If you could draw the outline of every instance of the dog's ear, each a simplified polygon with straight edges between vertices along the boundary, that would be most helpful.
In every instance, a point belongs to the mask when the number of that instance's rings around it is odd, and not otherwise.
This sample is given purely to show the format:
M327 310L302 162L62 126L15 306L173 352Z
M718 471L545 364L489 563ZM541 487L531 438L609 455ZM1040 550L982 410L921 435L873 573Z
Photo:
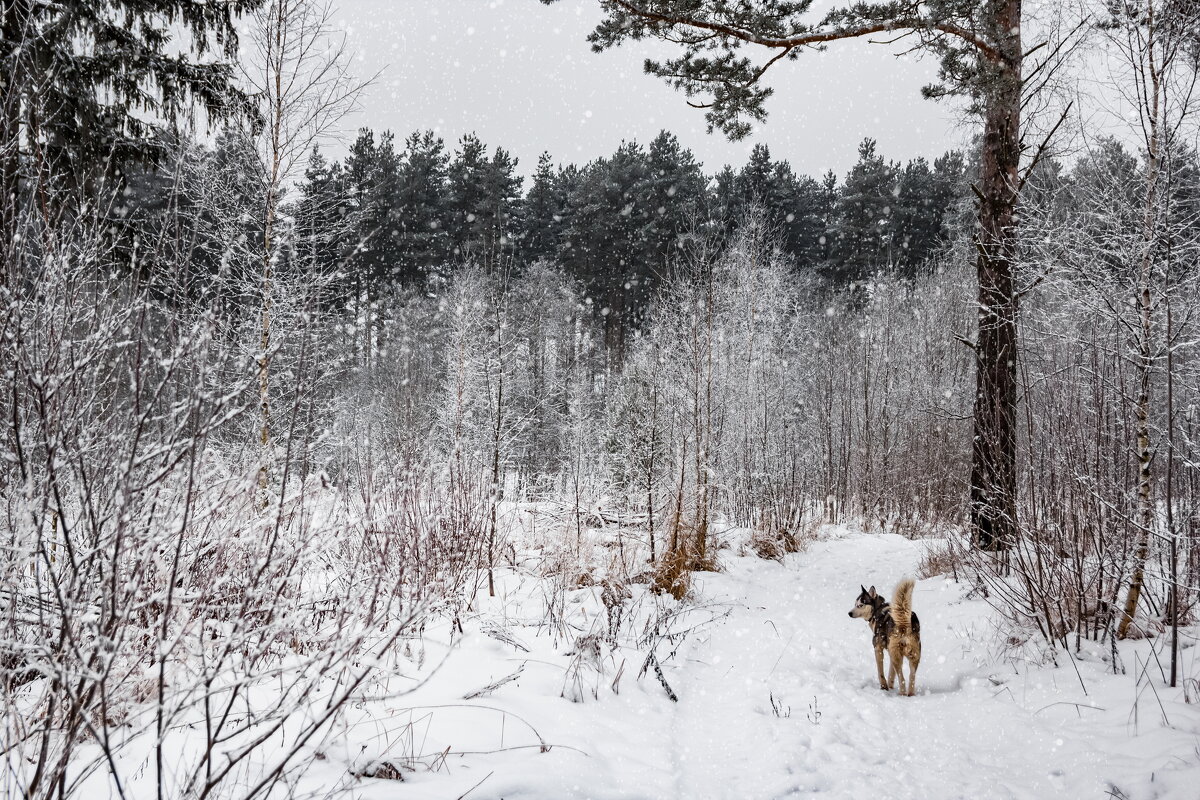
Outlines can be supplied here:
M865 586L860 584L861 593L863 594L867 594L867 590Z
M872 586L868 591L869 595L872 599L876 598L877 596L876 590L874 586Z

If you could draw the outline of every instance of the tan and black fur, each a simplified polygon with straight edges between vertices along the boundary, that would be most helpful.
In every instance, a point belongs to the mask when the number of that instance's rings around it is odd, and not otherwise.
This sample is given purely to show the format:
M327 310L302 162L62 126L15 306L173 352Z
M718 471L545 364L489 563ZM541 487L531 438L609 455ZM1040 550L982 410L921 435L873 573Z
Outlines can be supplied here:
M912 595L915 583L911 578L905 578L896 586L893 604L889 604L873 587L869 589L860 586L861 592L848 616L866 620L872 629L877 670L881 689L890 690L899 676L899 693L911 696L915 693L915 678L921 655L920 628L918 617L912 611ZM886 650L889 658L889 673L884 678L883 658ZM909 664L909 677L906 685L903 672L903 663L906 658Z

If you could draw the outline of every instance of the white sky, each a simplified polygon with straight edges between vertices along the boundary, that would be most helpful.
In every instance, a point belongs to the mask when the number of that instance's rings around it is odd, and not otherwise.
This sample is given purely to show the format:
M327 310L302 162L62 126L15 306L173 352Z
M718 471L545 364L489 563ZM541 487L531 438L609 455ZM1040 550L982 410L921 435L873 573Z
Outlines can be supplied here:
M564 0L547 7L535 0L340 0L338 16L344 22L360 76L381 73L363 99L363 109L346 122L351 138L357 126L394 130L398 139L417 129L434 128L452 150L462 134L473 131L490 147L502 145L519 156L521 172L530 174L541 151L548 149L557 162L581 163L613 152L622 140L635 139L645 144L663 127L675 132L712 174L726 163L741 165L755 142L767 143L775 158L787 158L798 172L818 175L831 167L842 177L856 159L857 144L867 135L877 139L883 156L902 161L922 154L930 159L964 143L969 135L953 106L921 99L920 87L936 77L934 60L890 54L897 48L856 42L835 43L826 53L803 53L798 61L777 64L767 76L776 93L768 102L769 121L749 139L731 144L720 133L706 134L703 112L687 106L683 95L642 72L642 61L663 44L629 44L603 54L594 54L584 39L600 16L597 0Z

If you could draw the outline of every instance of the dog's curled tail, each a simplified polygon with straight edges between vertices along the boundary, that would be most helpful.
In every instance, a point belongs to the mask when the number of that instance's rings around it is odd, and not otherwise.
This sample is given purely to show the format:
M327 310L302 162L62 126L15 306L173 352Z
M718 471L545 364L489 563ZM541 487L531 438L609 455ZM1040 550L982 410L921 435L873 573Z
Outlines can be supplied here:
M890 612L896 627L897 632L904 633L911 630L912 605L912 598L915 582L912 578L904 578L895 587L893 600L890 606Z

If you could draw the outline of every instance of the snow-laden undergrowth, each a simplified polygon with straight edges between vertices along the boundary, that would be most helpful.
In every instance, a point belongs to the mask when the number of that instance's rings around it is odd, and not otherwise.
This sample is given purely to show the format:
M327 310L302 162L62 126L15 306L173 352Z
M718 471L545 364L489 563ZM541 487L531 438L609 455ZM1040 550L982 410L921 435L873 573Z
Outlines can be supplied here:
M645 584L604 581L601 573L546 574L544 551L514 548L508 566L496 572L496 596L481 590L458 622L440 618L403 640L395 667L377 673L329 728L305 750L291 787L300 797L343 791L360 798L766 798L795 796L923 798L1194 797L1200 774L1200 709L1193 703L1199 668L1192 630L1183 639L1184 688L1167 690L1151 641L1120 643L1122 673L1114 674L1108 649L1094 647L1050 661L1019 656L998 632L988 604L945 576L918 581L914 599L925 645L916 698L904 698L877 689L868 629L846 614L861 582L888 593L902 574L913 574L928 542L828 528L807 550L776 562L741 554L739 531L728 532L722 572L699 574L687 602L653 596ZM153 797L150 770L136 771L150 751L136 745L122 750L130 797ZM117 796L99 770L90 797Z

